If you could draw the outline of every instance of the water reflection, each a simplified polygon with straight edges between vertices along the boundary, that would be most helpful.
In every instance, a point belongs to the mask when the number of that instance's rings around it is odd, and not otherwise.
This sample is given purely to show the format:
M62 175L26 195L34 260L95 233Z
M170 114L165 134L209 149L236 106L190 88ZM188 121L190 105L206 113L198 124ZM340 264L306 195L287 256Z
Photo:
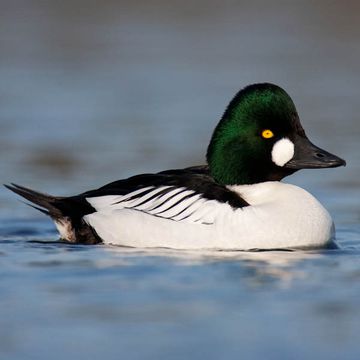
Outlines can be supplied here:
M160 262L170 260L181 266L188 266L193 267L206 265L218 266L222 266L227 269L226 276L230 277L234 280L246 280L250 286L256 287L276 283L276 285L285 288L290 287L295 279L303 279L308 275L301 270L300 263L306 260L315 261L322 256L321 254L304 252L300 251L295 252L279 251L257 252L229 251L189 251L165 249L137 249L111 246L107 246L104 251L116 254L122 258L136 258L138 262L142 257L149 257L158 258ZM113 264L114 258L112 255L110 265ZM100 262L99 266L104 266L104 262Z

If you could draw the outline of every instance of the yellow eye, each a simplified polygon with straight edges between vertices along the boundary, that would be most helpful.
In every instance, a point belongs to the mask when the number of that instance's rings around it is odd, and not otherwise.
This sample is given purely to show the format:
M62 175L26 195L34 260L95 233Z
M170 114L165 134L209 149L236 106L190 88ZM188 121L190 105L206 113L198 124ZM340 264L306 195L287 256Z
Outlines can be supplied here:
M274 135L274 134L271 130L267 129L266 129L264 130L263 130L261 135L262 135L263 138L268 139L273 137Z

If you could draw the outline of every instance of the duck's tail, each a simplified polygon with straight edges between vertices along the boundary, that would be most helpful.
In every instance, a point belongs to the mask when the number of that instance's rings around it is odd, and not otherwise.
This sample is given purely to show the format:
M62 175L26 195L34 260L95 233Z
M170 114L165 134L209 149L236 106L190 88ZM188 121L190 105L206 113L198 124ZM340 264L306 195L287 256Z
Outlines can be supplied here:
M7 185L3 185L8 189L21 196L29 201L34 204L26 204L34 208L51 217L56 220L64 216L60 210L56 205L57 202L63 198L59 197L56 197L45 193L41 193L25 187L15 184Z
M59 197L50 195L45 193L41 193L25 187L15 184L3 185L8 189L21 196L33 204L25 203L28 205L40 211L53 219L62 239L73 243L94 244L100 243L102 240L99 238L94 229L83 221L83 216L94 211L94 209L85 201L79 197Z

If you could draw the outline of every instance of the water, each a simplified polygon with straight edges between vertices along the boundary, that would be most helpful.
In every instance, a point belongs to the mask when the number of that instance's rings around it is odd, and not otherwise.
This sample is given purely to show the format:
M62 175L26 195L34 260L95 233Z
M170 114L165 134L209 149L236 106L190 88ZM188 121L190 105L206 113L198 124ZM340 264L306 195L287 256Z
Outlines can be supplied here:
M0 188L0 357L5 359L122 358L130 359L237 358L267 359L290 358L358 359L360 325L360 205L360 180L358 100L358 66L360 59L358 3L334 1L284 1L243 3L228 1L200 1L187 5L180 1L120 2L69 1L41 3L34 0L13 2L0 0L0 77L0 180L4 183L15 182L59 195L74 194L132 174L202 163L209 137L226 104L239 88L256 81L271 81L284 87L293 97L307 133L314 143L346 159L347 168L301 172L285 180L308 189L329 209L336 223L339 249L307 252L197 252L131 249L102 246L78 246L56 243L57 235L49 219L22 204L8 191Z

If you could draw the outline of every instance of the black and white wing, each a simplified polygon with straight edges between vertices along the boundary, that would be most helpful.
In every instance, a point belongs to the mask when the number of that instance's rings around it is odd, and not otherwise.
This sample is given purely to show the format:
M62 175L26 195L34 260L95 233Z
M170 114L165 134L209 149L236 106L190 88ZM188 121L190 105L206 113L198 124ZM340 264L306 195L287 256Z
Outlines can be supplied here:
M226 187L216 183L210 175L206 166L199 166L178 170L170 170L155 174L144 174L113 182L98 189L86 192L76 196L66 197L59 197L41 193L25 187L13 184L6 187L31 202L33 207L51 217L54 221L60 233L62 239L72 242L87 244L95 244L104 241L97 233L97 229L85 220L90 217L101 218L103 222L107 222L117 216L117 210L123 209L142 212L151 216L180 222L184 221L203 224L212 224L218 213L225 207L240 208L249 204L237 194Z
M150 215L176 221L181 221L185 220L197 223L211 224L220 205L226 203L234 208L238 208L249 205L235 193L224 186L216 183L208 173L206 167L194 167L180 170L171 170L155 174L144 174L111 183L97 190L91 191L80 195L98 212L112 210L129 209L142 212Z

